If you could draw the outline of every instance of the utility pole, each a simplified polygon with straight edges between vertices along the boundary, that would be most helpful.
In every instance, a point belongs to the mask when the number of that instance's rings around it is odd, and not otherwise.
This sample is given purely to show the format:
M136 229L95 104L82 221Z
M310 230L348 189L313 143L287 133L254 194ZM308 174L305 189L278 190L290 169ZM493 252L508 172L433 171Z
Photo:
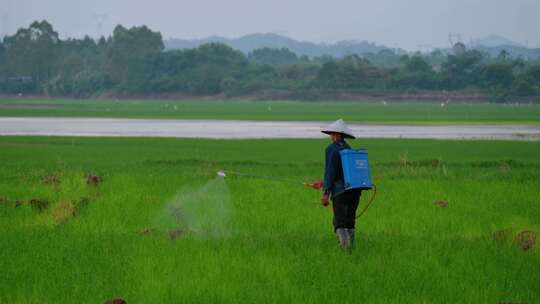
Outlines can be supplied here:
M400 55L399 52L399 46L396 42L395 44L394 42L393 47L394 54L399 55Z
M526 53L526 59L528 62L530 53L529 47L529 44L528 40L525 41Z
M449 41L451 49L455 44L459 42L462 42L462 39L461 34L457 33L449 33L448 36Z
M103 25L108 18L108 15L106 14L96 14L98 13L94 14L94 19L96 23L96 32L98 36L97 39L101 38L103 35Z

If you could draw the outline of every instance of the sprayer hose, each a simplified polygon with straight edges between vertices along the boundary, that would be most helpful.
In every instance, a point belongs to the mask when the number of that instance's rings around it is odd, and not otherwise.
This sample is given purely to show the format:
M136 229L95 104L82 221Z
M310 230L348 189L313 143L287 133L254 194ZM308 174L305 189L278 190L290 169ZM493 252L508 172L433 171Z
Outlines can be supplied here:
M367 204L362 210L355 218L357 219L361 217L367 210L370 206L374 200L377 192L375 183L374 185L373 183L372 188L372 194Z

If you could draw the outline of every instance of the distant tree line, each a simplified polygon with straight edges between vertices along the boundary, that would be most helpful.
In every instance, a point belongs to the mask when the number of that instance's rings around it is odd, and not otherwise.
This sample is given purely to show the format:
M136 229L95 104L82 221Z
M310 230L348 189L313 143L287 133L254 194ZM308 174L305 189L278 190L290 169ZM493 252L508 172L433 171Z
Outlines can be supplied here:
M161 33L152 31L145 26L128 28L118 25L110 37L95 40L88 37L80 39L60 39L58 34L47 21L36 22L26 28L21 28L13 35L4 37L0 45L0 94L46 94L51 96L90 97L106 92L129 95L146 95L170 93L179 93L189 95L247 95L268 90L296 92L300 95L307 92L330 91L380 90L384 91L449 90L476 89L488 92L501 100L514 96L540 96L540 63L507 56L504 51L497 57L493 58L476 50L457 48L453 54L444 54L438 51L427 54L396 55L390 50L383 50L376 54L352 55L339 59L328 56L315 57L299 56L287 49L257 49L246 55L223 44L211 43L193 49L164 51Z

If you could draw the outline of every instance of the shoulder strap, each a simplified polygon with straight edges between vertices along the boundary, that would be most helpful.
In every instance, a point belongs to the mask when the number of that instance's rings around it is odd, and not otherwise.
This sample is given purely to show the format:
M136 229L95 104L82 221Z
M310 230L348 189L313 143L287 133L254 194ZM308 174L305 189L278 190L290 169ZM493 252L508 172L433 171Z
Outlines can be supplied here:
M352 149L347 143L343 141L344 142L339 142L337 143L338 149L339 151L347 149Z

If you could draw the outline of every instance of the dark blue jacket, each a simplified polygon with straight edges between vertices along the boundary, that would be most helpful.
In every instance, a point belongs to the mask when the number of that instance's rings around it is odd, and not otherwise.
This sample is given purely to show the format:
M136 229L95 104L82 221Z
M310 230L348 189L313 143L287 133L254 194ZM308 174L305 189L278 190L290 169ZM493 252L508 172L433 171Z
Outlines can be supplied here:
M332 199L338 195L345 191L342 165L340 156L339 151L345 149L350 149L350 146L343 140L339 140L327 146L325 153L325 163L324 186L324 194L332 194Z

